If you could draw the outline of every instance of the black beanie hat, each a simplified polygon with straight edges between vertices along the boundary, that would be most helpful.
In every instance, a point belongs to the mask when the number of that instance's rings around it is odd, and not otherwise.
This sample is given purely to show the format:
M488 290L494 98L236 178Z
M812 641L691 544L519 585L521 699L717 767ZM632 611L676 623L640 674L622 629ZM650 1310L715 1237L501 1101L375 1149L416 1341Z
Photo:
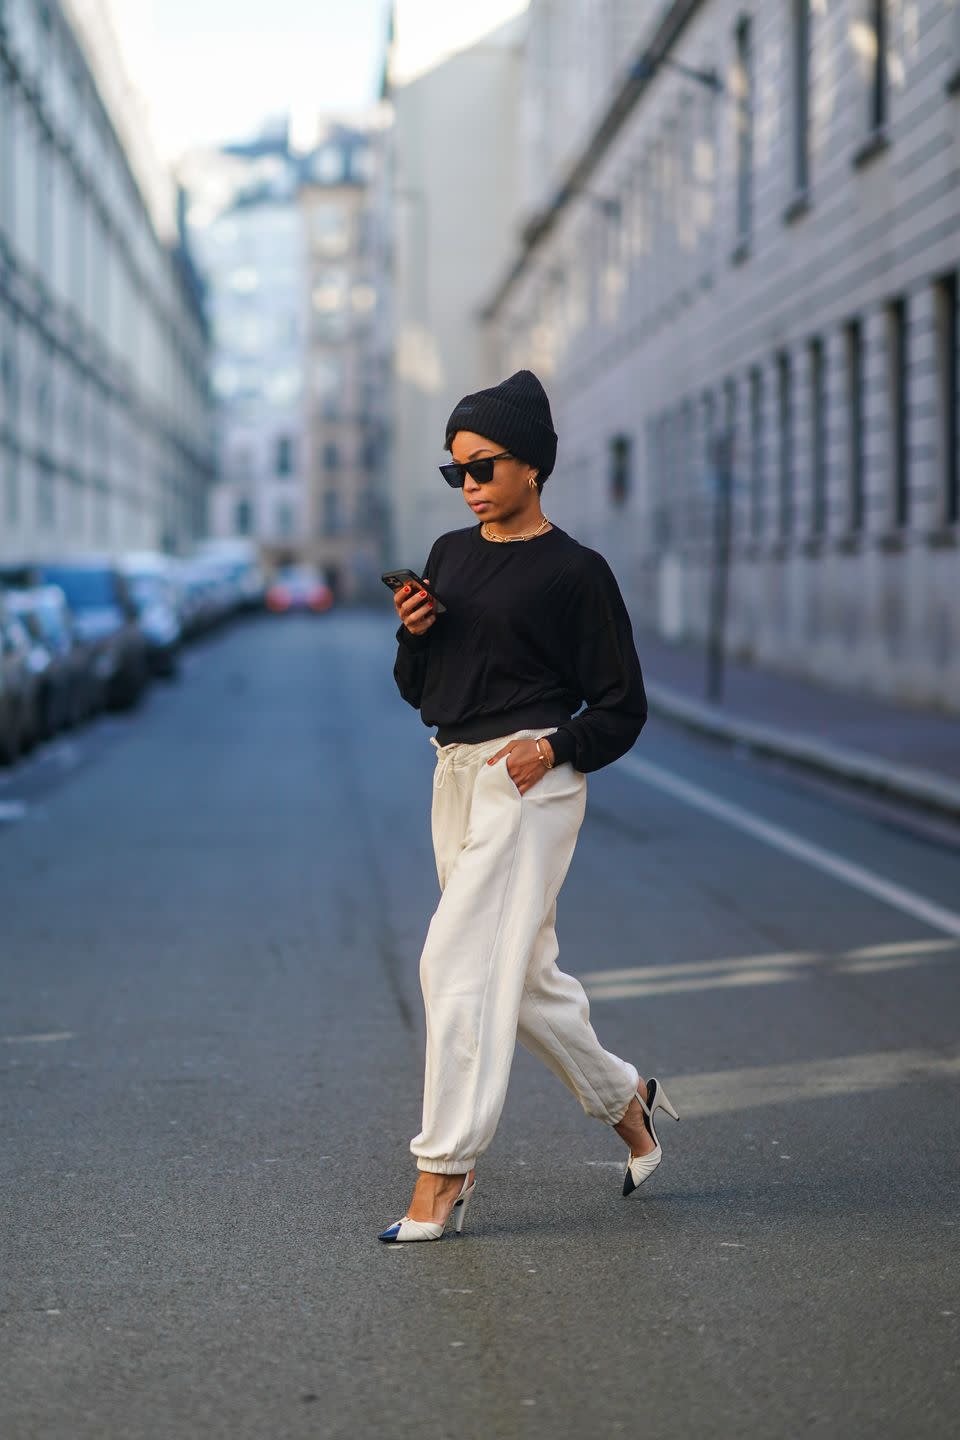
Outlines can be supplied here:
M548 398L538 378L530 370L519 370L497 386L463 397L451 414L446 426L445 447L449 450L453 437L461 429L482 435L501 445L517 458L537 468L539 481L545 480L554 469L558 437L554 431Z

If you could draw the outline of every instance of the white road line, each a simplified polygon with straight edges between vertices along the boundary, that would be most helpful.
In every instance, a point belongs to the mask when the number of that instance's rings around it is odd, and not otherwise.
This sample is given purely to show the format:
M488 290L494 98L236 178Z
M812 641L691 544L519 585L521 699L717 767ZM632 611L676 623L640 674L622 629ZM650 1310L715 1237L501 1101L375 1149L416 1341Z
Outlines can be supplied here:
M75 1032L46 1032L42 1033L15 1034L0 1036L0 1041L13 1044L18 1043L50 1043L75 1038Z
M734 803L723 799L700 786L682 778L660 765L628 755L619 762L619 766L637 779L663 791L848 884L944 933L960 938L960 913L937 904L825 848L810 842Z
M789 1103L820 1100L920 1083L955 1082L960 1078L960 1054L944 1054L935 1050L906 1050L857 1054L781 1064L671 1077L670 1093L683 1120Z

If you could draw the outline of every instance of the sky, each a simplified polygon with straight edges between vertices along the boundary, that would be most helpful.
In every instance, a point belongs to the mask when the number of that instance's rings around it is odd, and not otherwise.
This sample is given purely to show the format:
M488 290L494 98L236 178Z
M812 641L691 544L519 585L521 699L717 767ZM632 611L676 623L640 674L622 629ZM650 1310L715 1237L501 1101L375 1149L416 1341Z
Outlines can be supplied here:
M354 113L374 103L380 91L390 0L108 0L127 71L142 99L154 150L169 164L189 148L251 136L267 116L290 113L296 138L309 145L316 116L322 113ZM397 38L400 73L408 78L527 7L527 0L398 0Z
M378 94L389 8L385 0L111 0L111 8L128 73L143 99L155 148L167 162L194 146L250 136L266 116L288 111L299 130L321 111L356 111L373 102Z

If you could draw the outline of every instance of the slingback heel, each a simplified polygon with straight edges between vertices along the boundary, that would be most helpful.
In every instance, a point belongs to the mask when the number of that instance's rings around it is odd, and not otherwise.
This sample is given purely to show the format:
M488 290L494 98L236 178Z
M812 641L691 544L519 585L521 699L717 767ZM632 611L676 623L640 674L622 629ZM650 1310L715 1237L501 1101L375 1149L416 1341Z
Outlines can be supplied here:
M447 1225L452 1217L455 1233L462 1234L468 1203L476 1187L476 1178L469 1185L469 1171L464 1177L462 1186L445 1223L415 1221L405 1216L379 1234L378 1238L385 1243L404 1243L408 1242L438 1240L442 1238Z
M636 1096L643 1110L645 1127L655 1143L655 1149L647 1154L639 1156L630 1156L624 1176L622 1194L627 1197L634 1192L643 1181L647 1179L659 1165L662 1159L662 1149L655 1129L654 1116L656 1109L661 1108L675 1120L679 1121L680 1117L660 1083L655 1077L651 1076L647 1082L647 1102L637 1090Z
M468 1188L455 1203L452 1214L454 1222L454 1228L457 1234L462 1234L468 1206L474 1190L476 1182Z

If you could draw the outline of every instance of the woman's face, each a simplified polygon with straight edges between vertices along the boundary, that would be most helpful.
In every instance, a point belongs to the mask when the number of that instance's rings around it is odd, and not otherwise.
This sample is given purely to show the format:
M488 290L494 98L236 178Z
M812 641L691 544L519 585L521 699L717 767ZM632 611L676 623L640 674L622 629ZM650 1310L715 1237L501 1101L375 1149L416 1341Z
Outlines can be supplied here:
M463 488L464 500L479 518L492 521L507 518L526 508L538 492L528 481L537 474L535 467L522 460L510 458L497 460L493 468L493 479L481 485L467 471ZM503 454L508 447L473 432L461 430L454 435L451 444L451 457L456 463L464 464L473 459Z

